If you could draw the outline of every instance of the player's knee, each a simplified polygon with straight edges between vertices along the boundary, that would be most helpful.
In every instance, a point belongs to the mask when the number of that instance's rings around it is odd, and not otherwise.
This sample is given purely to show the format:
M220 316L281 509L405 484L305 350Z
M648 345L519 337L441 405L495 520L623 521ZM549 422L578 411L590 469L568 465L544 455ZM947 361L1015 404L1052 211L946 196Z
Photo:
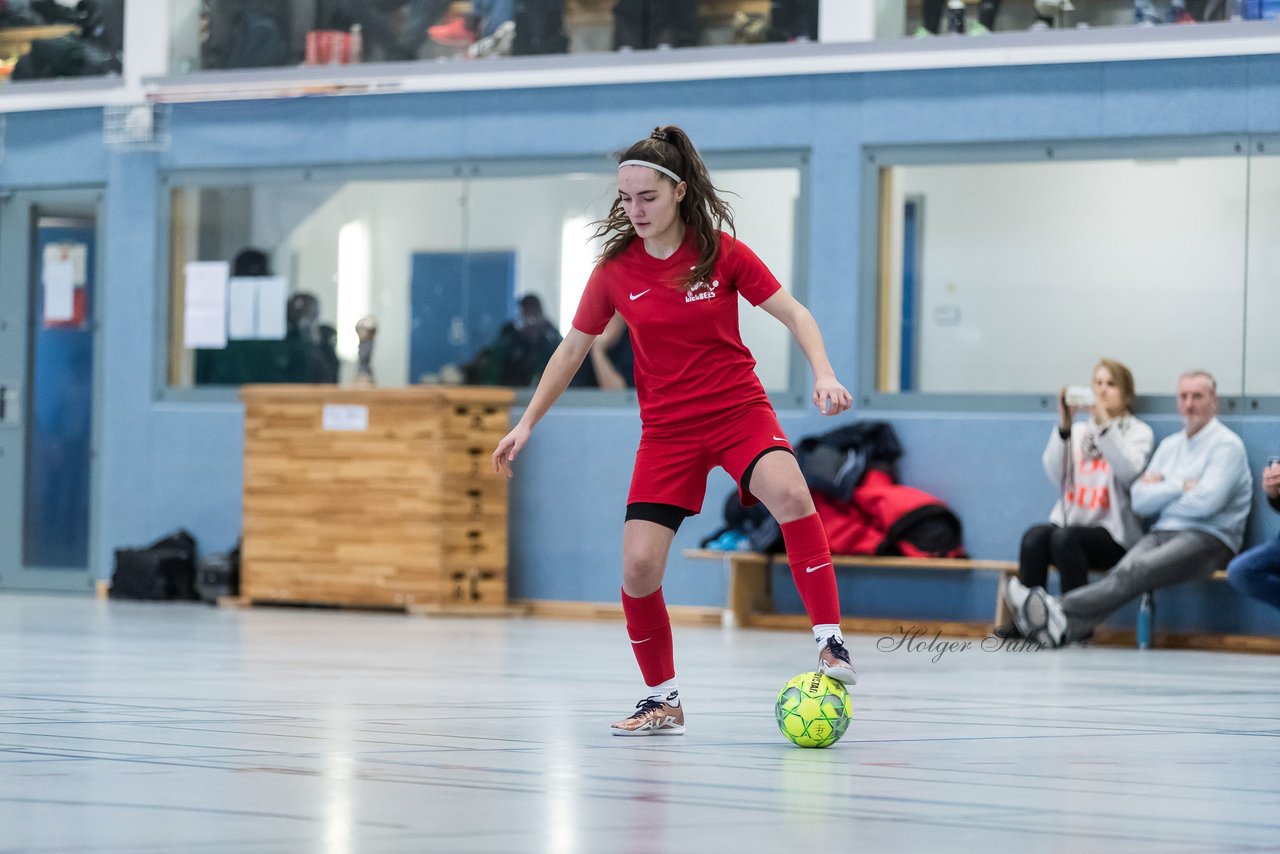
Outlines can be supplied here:
M771 505L769 509L776 519L782 522L803 518L816 512L812 497L806 484L802 481L796 484L788 484L778 489L772 497Z
M629 595L638 596L647 595L660 587L664 570L664 562L654 555L639 551L624 555L623 568L623 587L627 590Z
M1265 569L1258 560L1253 559L1254 555L1247 552L1231 560L1227 568L1227 581L1235 589L1246 595L1253 596L1262 585L1260 575ZM1271 572L1280 571L1280 567L1273 567Z

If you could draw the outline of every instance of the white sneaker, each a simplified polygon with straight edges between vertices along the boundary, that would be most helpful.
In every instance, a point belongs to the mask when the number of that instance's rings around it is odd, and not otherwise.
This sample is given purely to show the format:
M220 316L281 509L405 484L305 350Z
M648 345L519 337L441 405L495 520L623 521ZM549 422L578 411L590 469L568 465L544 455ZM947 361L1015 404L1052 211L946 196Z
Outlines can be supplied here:
M1038 587L1031 590L1021 609L1022 619L1017 621L1025 636L1045 646L1056 648L1062 646L1067 630L1067 619L1059 601L1045 592L1043 588ZM1027 625L1023 628L1023 620Z
M470 59L477 59L495 56L511 56L515 32L515 24L511 21L506 21L499 25L495 32L479 39L468 47L466 56Z
M1031 634L1024 623L1025 617L1023 613L1024 606L1031 592L1016 576L1011 576L1003 592L1004 598L1012 615L1015 624L1024 638L1030 638Z

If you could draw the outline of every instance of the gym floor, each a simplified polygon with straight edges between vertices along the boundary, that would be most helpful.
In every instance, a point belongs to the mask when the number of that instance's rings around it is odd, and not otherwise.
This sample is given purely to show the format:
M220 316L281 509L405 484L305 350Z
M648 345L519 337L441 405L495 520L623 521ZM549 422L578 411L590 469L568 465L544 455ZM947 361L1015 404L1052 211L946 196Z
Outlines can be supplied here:
M0 852L322 852L507 852L1006 851L1185 854L1280 851L1280 656L1105 648L983 650L982 644L858 636L848 640L860 673L853 724L842 741L826 751L794 748L776 731L772 700L788 677L813 668L812 640L802 634L676 626L676 651L689 732L683 737L618 738L607 727L630 711L642 691L621 623L445 618L313 609L218 609L199 604L137 603L11 593L0 595Z

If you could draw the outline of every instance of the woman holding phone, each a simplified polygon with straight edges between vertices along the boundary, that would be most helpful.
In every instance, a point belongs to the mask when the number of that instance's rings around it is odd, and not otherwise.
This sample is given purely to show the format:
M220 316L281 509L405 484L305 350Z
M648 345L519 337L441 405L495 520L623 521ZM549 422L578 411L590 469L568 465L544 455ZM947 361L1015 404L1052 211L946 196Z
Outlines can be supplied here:
M1146 465L1153 446L1153 429L1132 414L1135 390L1132 372L1118 361L1104 358L1094 367L1091 388L1061 388L1058 397L1059 421L1051 433L1041 458L1045 474L1060 492L1047 524L1035 525L1024 534L1020 548L1019 580L1028 587L1046 587L1050 565L1058 568L1062 594L1088 583L1089 569L1110 569L1142 534L1139 522L1130 505L1129 490Z

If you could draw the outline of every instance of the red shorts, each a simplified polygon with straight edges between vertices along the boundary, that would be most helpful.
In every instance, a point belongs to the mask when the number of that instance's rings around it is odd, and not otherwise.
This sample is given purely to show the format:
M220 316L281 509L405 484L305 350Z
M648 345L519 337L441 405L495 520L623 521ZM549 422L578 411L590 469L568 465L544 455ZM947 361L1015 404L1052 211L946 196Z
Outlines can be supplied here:
M651 503L672 505L696 514L700 512L704 501L708 473L718 464L739 483L739 495L745 507L757 503L758 499L742 489L742 478L751 464L764 452L771 449L792 450L771 406L755 406L722 421L705 423L695 432L663 433L660 437L642 433L627 503Z

